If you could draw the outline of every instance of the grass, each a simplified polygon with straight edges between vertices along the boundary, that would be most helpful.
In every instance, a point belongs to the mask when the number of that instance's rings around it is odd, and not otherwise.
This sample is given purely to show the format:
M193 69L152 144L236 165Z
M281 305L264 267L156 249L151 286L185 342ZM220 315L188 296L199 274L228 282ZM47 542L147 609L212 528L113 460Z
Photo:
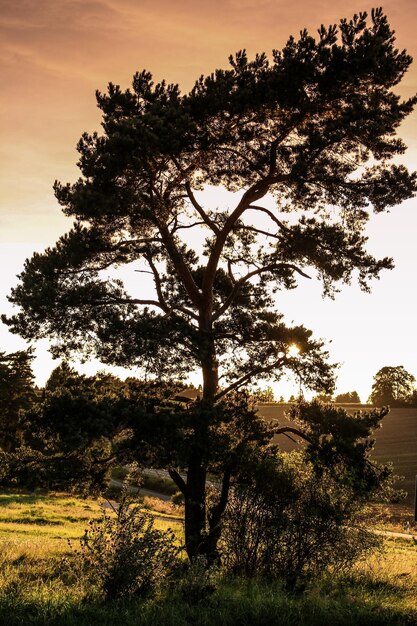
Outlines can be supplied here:
M65 563L61 558L70 552L67 539L74 541L81 536L89 519L100 515L100 501L78 499L66 494L24 494L11 492L0 495L0 624L46 626L131 626L184 626L188 625L215 626L249 625L258 626L319 626L330 624L334 626L396 626L417 624L417 546L409 541L387 539L385 551L347 573L322 577L309 583L303 595L288 595L279 584L257 580L249 581L218 577L216 591L201 603L190 604L177 585L160 592L157 597L143 602L135 599L116 603L105 603L98 597L91 594L89 586L78 573L71 568L71 558ZM162 528L170 526L180 535L183 527L158 512L156 524Z
M66 551L69 540L75 540L81 537L90 520L102 516L102 506L110 506L102 499L83 499L74 497L64 493L46 494L36 494L7 492L0 495L0 548L6 544L23 545L48 544L47 554L51 548L54 553ZM182 532L182 523L176 523L170 519L174 511L162 506L156 512L156 527L166 529L169 525L178 532ZM151 502L144 503L152 512Z

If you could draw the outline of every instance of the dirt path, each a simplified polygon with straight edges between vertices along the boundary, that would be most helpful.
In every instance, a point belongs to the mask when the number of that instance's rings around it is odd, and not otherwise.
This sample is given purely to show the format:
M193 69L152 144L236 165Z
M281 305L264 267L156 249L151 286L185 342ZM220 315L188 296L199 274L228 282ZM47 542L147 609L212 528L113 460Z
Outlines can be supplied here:
M141 495L158 498L164 501L170 501L170 495L165 494L144 488L138 488L130 485L129 490L132 493L138 493ZM110 479L109 483L111 487L123 488L123 482L115 479Z
M400 538L415 541L417 544L417 534L415 533L404 533L392 531L376 530L371 531L378 535L395 538Z

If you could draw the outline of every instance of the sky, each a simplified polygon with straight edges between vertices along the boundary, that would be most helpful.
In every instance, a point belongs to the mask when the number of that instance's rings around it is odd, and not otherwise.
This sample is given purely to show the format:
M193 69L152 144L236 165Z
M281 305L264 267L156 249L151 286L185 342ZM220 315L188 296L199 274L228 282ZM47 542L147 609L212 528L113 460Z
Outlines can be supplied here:
M73 181L78 177L76 144L83 131L100 130L100 119L94 95L96 89L105 90L108 81L128 87L135 72L147 68L157 80L178 83L183 91L190 89L197 78L227 64L228 55L246 47L249 55L282 47L290 34L296 35L305 26L313 33L323 23L327 25L373 6L363 2L319 1L313 0L288 3L281 0L214 0L210 2L154 0L0 0L0 313L12 312L7 297L26 258L50 245L72 225L62 214L51 190L54 180ZM412 199L386 214L373 216L368 227L369 250L376 255L394 257L396 269L382 274L379 281L374 282L371 294L363 294L355 284L344 288L334 301L322 299L320 285L312 281L302 282L297 290L279 295L276 305L289 322L302 323L327 340L332 362L340 363L337 387L339 392L356 389L364 401L369 395L374 374L385 365L402 365L417 377L417 351L415 279L416 260L417 199ZM402 96L407 97L417 92L417 5L413 0L388 0L382 6L396 32L399 49L406 48L416 61L399 87ZM401 159L411 170L417 170L417 111L401 127L400 133L409 150ZM37 346L34 368L38 384L43 384L56 364L49 356L45 340ZM23 340L10 334L5 326L0 325L0 352L25 348ZM274 387L276 395L287 396L296 389L289 382ZM93 360L79 369L90 373L101 366Z

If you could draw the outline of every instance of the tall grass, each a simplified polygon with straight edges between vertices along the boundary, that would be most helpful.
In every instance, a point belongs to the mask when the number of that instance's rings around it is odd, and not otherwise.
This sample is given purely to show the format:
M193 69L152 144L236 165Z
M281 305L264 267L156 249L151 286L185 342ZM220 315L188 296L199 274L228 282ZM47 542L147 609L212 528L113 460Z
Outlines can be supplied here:
M73 626L212 626L308 626L411 626L417 624L417 547L411 542L390 539L386 541L386 551L344 575L321 577L308 583L303 593L292 595L285 592L279 583L262 580L233 579L218 575L215 592L201 602L194 603L180 592L180 586L174 583L164 588L157 597L144 601L133 599L121 602L104 602L78 570L68 545L68 537L74 544L86 525L86 519L100 515L100 501L81 500L62 494L33 496L29 494L6 494L0 497L0 625ZM12 540L8 527L25 529ZM164 526L171 522L158 520ZM32 523L32 518L44 520ZM177 532L182 530L178 523Z

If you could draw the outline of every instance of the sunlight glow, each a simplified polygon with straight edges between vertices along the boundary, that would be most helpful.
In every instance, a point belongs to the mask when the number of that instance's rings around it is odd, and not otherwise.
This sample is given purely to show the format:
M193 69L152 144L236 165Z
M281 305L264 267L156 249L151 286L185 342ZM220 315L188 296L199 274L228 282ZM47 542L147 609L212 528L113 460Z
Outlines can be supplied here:
M287 351L287 355L291 357L295 357L299 355L300 351L300 350L299 346L295 344L291 344L288 349Z

